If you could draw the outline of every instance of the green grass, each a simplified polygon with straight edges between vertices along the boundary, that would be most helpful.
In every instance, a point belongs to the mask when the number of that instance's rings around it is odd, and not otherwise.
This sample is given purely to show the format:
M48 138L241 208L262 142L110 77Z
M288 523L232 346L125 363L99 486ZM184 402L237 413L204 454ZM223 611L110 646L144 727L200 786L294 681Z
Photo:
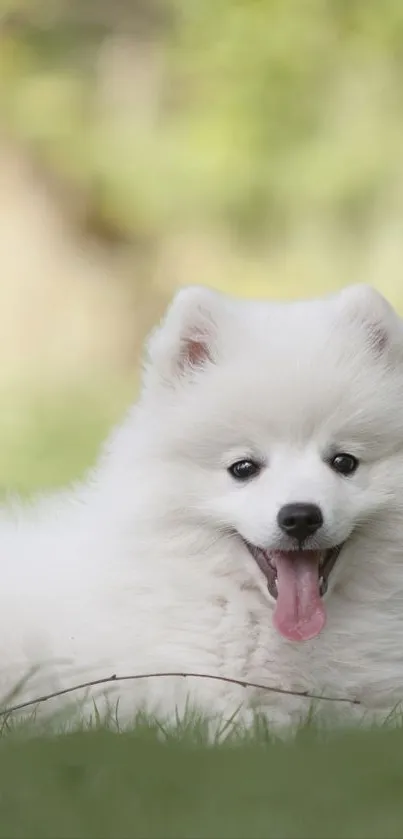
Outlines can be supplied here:
M55 837L105 837L213 839L267 837L274 839L359 839L400 839L403 835L403 726L395 730L353 731L323 739L311 728L304 729L293 744L275 743L264 728L213 747L206 744L203 726L195 722L164 736L160 730L139 721L132 733L95 725L92 729L57 735L36 725L21 726L8 723L0 728L0 837ZM117 420L135 393L132 383L103 382L101 387L79 392L51 393L33 396L7 395L0 402L0 487L31 494L37 488L57 486L76 478L95 460L97 449L112 423Z
M293 746L253 738L243 744L208 747L192 742L192 738L162 743L151 733L120 734L99 730L53 737L29 738L11 735L0 739L0 837L124 837L222 838L271 837L275 839L351 839L401 839L403 832L403 807L401 795L403 763L403 730L391 731L356 732L322 741L312 733L303 735Z

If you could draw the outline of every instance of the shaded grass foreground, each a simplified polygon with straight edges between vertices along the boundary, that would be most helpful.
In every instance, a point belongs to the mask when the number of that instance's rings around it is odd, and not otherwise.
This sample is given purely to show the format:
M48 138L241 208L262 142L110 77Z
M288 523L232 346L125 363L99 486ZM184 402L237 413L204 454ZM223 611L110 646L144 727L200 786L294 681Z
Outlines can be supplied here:
M56 736L26 737L15 731L0 739L0 837L114 837L147 837L252 839L258 837L293 839L356 839L400 839L403 835L403 729L357 731L321 738L311 730L304 730L294 743L273 742L260 731L238 744L230 743L207 747L195 733L188 731L162 742L153 729L143 725L132 732L121 734L103 728Z

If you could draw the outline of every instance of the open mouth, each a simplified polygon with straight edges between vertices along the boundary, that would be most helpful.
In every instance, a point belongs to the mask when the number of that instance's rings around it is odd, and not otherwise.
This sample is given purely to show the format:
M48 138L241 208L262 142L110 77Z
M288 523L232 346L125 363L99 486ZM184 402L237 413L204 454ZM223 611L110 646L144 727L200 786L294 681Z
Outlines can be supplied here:
M322 599L327 590L329 578L344 545L335 546L327 550L266 551L247 542L245 543L266 578L269 592L276 601L273 623L278 631L289 640L297 641L308 640L317 636L322 630L326 622L326 614Z

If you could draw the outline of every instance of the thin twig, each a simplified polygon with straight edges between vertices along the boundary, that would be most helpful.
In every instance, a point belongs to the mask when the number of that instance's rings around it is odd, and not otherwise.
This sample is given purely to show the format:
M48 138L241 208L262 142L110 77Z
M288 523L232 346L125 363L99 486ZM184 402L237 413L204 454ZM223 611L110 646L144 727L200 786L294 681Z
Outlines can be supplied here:
M114 674L108 677L82 683L71 687L38 697L34 699L14 705L0 711L0 717L61 696L72 693L81 689L93 687L113 682L136 681L152 678L165 678L170 677L207 679L240 686L244 688L253 688L278 694L332 702L338 702L359 705L360 701L354 698L340 697L333 697L312 693L308 691L295 691L229 677L195 672L152 672L126 676L118 676Z

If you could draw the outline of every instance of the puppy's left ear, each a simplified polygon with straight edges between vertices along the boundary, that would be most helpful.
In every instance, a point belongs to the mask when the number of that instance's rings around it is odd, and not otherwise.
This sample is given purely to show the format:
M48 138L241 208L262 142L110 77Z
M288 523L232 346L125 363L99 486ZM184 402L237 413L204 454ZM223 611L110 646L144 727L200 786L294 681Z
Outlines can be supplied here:
M389 356L403 361L403 322L389 302L379 292L369 285L365 284L357 284L343 289L339 296L343 317L362 334L370 352L377 357Z
M224 295L204 287L195 286L183 289L176 295L161 324L154 332L148 341L145 371L147 384L155 382L172 387L184 380L191 379L209 365L216 363L220 352L220 331L228 302Z

